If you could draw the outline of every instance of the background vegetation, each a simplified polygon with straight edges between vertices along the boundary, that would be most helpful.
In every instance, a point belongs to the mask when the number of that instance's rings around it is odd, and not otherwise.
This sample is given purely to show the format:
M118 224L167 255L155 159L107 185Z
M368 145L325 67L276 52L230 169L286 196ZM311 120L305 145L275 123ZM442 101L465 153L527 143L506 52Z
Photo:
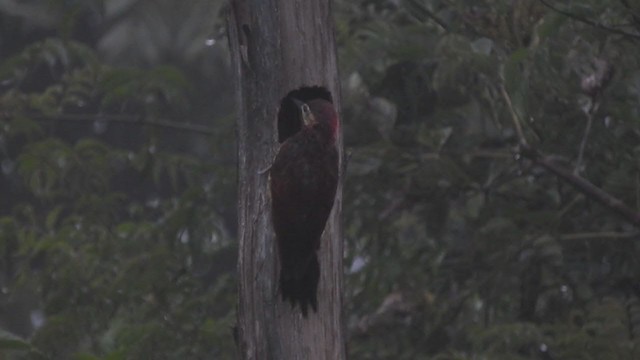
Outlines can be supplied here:
M640 359L639 219L632 217L640 208L640 4L632 1L468 0L338 0L334 6L343 84L343 115L348 165L345 194L346 300L350 358L357 359ZM8 359L194 359L235 357L232 327L235 321L235 151L231 92L222 1L120 0L24 2L0 1L0 352ZM620 199L627 212L601 205L598 199ZM605 191L603 195L575 185L581 178Z

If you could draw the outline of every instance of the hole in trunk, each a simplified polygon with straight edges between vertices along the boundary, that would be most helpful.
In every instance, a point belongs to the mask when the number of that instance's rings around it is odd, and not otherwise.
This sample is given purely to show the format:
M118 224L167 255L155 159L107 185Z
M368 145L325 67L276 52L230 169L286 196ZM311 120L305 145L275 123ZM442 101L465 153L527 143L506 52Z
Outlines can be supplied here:
M302 127L302 120L300 111L294 102L293 98L303 102L307 102L314 99L324 99L330 102L333 102L331 93L326 88L319 86L304 86L290 92L281 100L278 112L278 140L280 144L299 131Z

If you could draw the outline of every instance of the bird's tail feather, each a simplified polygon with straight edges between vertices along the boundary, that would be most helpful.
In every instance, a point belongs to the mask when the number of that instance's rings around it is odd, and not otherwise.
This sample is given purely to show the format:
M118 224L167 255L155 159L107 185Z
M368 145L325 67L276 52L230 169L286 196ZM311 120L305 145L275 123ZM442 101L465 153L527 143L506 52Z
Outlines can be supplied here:
M304 271L292 274L285 271L281 271L280 278L280 291L284 301L289 301L292 307L299 305L304 317L307 316L309 305L316 313L318 304L317 299L317 290L320 274L320 269L318 260L316 255L314 254L308 263L308 265Z

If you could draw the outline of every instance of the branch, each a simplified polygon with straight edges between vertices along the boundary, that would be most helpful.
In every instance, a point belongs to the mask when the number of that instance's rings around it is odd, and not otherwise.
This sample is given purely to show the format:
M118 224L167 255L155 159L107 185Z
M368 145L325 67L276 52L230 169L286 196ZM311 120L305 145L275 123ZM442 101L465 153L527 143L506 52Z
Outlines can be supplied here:
M574 171L575 174L579 174L581 170L584 154L586 147L588 138L592 127L593 119L593 113L596 107L595 103L591 99L591 103L585 114L587 121L582 139L579 148L578 155Z
M611 80L613 75L613 67L608 61L600 59L594 59L595 68L594 72L583 77L581 81L581 88L584 93L589 96L588 103L582 106L582 110L585 114L587 121L583 137L581 141L575 168L574 173L579 174L582 168L583 158L587 142L592 126L594 115L598 109L601 95Z
M620 200L615 198L585 179L563 168L555 163L551 157L544 156L536 150L528 145L520 124L519 118L513 107L511 100L502 82L500 85L500 91L509 109L517 134L520 146L519 154L524 157L529 159L535 164L544 168L570 184L579 191L603 205L634 225L640 228L640 214L627 206Z
M559 236L559 240L582 240L601 239L605 238L612 239L625 239L632 238L640 236L640 232L596 232L594 233L580 233L564 234Z
M630 13L636 25L635 26L635 27L640 28L640 14L636 12L634 8L629 4L628 0L620 0L621 2Z
M54 120L88 122L102 121L111 122L128 123L140 125L148 125L158 127L187 131L209 136L214 135L214 130L210 127L199 125L186 123L182 123L166 119L148 119L143 116L137 115L112 115L90 114L64 114L48 115L37 113L21 113L20 116L31 118L38 120ZM1 117L14 117L19 114L4 113Z
M596 186L587 180L563 168L559 165L555 163L548 157L544 156L537 151L525 145L522 144L520 154L524 157L530 159L533 163L544 168L570 184L579 191L609 209L613 211L627 221L640 228L640 214L624 204L622 201L614 197Z
M510 97L507 92L505 88L504 83L499 84L499 89L505 101L510 112L513 123L518 137L519 143L526 146L527 142L521 125L520 120L514 108Z
M406 4L408 9L407 10L408 15L412 17L421 22L425 22L424 19L419 19L417 12L421 11L421 12L425 13L420 15L423 15L430 19L446 31L449 31L447 24L434 13L425 6L418 1L408 1Z
M577 15L558 8L552 5L545 0L539 0L541 3L550 9L558 13L577 21L609 32L625 36L631 38L635 40L640 40L640 34L631 33L618 29L607 26L589 19L587 19Z

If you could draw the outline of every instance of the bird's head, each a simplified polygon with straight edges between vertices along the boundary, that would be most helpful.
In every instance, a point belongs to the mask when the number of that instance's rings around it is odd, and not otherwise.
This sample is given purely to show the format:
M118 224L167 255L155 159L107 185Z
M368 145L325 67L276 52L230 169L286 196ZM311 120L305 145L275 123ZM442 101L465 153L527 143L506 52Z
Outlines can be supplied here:
M300 110L304 126L313 128L317 128L327 130L330 135L331 140L335 140L339 126L338 116L332 103L323 99L316 99L312 100L307 103L294 99L293 100Z
M310 108L308 104L299 100L295 99L293 99L294 102L299 109L301 113L303 122L305 126L311 126L316 123L316 120L314 114L312 113Z

